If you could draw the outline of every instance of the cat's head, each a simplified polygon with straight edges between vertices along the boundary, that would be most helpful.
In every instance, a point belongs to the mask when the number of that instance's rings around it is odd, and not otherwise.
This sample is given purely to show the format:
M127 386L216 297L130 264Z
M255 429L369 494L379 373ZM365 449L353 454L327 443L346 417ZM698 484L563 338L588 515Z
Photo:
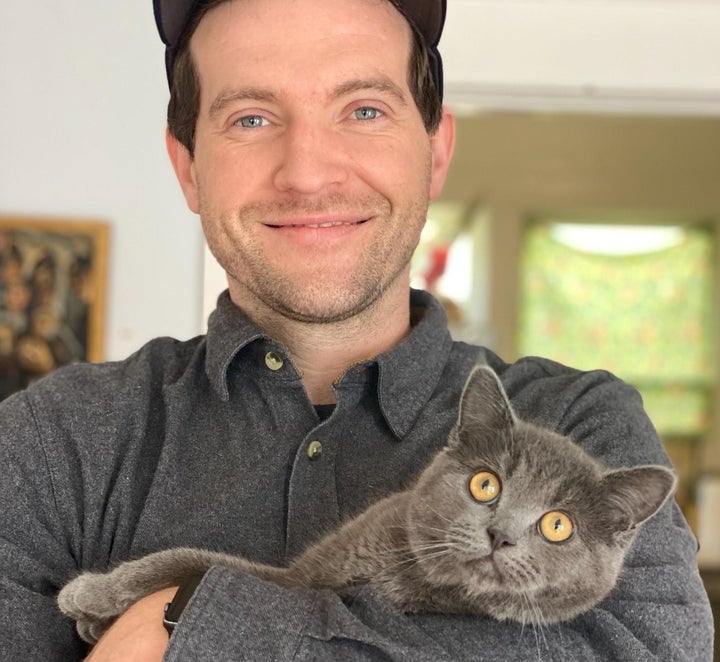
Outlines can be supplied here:
M676 475L666 467L650 465L626 469L608 469L568 438L541 427L517 420L494 371L480 366L471 373L462 396L459 418L446 447L423 473L417 485L415 504L411 510L409 531L425 580L431 585L442 586L496 618L539 624L566 620L592 607L613 588L638 526L658 511L675 489Z

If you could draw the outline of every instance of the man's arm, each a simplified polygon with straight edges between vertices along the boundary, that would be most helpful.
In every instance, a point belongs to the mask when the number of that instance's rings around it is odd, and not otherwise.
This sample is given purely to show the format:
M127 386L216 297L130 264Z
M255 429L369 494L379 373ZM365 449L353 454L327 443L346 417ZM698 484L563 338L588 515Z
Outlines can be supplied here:
M172 661L210 658L241 660L407 660L428 661L495 660L500 649L505 660L551 659L556 660L712 660L711 626L707 604L695 572L682 572L683 563L673 563L671 554L642 565L638 553L630 562L616 591L597 608L571 622L535 630L512 623L500 623L488 618L430 615L410 616L400 613L371 589L360 588L338 595L331 592L289 591L249 576L217 568L211 570L183 615L165 659ZM154 625L143 631L159 646L153 656L137 657L138 630L133 630L138 619L129 611L101 642L103 654L91 658L94 662L159 661L168 640L161 623L164 598L142 601L145 618ZM648 539L677 527L679 536L686 530L681 517L673 524L676 508L669 504L655 519L672 521L656 523ZM642 540L636 548L639 552L648 546ZM648 587L655 587L654 595L647 595Z
M328 592L287 591L253 578L219 569L212 570L184 614L168 651L167 660L195 659L210 653L226 659L323 660L351 659L356 660L495 660L500 649L504 660L552 659L557 660L711 660L711 619L704 594L695 574L683 569L685 562L673 563L668 556L644 566L629 565L629 574L615 593L599 607L569 623L538 629L482 618L433 615L409 616L402 614L371 590L359 589L339 596ZM672 505L657 517L666 520L649 533L652 538L674 528L667 520L673 517Z
M55 603L55 595L59 587L77 567L68 546L68 532L61 524L50 472L24 393L5 400L0 411L0 503L2 507L0 534L0 660L36 660L64 662L82 659L86 646L75 636L73 622L62 616ZM14 415L4 416L11 408Z
M0 660L41 660L45 662L67 662L84 659L89 647L77 636L74 622L59 611L56 600L59 589L82 570L105 569L109 563L128 558L136 512L144 506L142 498L131 498L143 479L140 470L148 465L147 456L127 447L125 429L142 429L143 409L135 402L131 408L107 405L122 400L123 380L117 375L124 367L100 368L87 364L62 368L29 389L0 402L0 503L2 507L0 534Z
M163 625L164 606L175 596L176 588L160 591L140 600L127 611L106 633L93 648L85 662L158 662L162 659L168 645L168 633Z
M165 656L169 660L205 659L352 660L495 660L500 649L505 660L549 659L622 660L711 660L712 616L695 567L695 542L674 505L669 504L643 528L629 556L618 588L597 609L569 623L536 630L485 618L403 614L370 589L360 588L338 595L328 592L285 590L241 573L212 569L186 609ZM0 480L0 496L6 505L4 533L0 534L0 601L3 605L0 657L6 659L80 660L84 648L73 632L73 624L58 613L53 594L78 569L84 550L74 529L87 519L82 500L73 503L72 491L56 495L47 462L25 396L19 395L10 408L0 408L0 423L8 441L0 446L4 471ZM539 411L541 419L570 434L592 452L617 465L662 461L662 450L632 391L612 380L601 379L570 382L557 392L540 382L535 389L540 398L508 374L508 383L524 415ZM159 599L144 617L161 649L166 642ZM134 627L134 645L145 639ZM120 645L112 645L113 653L125 654ZM103 662L98 648L92 662Z
M248 576L217 568L209 572L187 608L169 646L166 660L196 659L211 655L226 659L327 660L496 660L499 650L505 660L551 659L556 660L712 660L712 614L695 564L696 543L675 503L669 503L640 529L616 589L596 608L570 622L537 629L486 618L402 614L371 589L360 588L338 595L329 592L289 591ZM508 372L507 381L517 400L522 416L553 425L614 466L663 462L667 458L634 390L604 373L547 373L547 379L533 379L525 383Z

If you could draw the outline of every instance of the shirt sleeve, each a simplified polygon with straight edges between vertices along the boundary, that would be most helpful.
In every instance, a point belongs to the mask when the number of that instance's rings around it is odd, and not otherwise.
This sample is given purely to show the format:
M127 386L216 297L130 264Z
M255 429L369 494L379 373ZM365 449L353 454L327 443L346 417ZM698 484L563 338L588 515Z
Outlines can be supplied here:
M339 594L323 591L287 590L238 572L215 568L208 573L188 605L173 636L165 659L171 662L190 659L277 660L299 662L349 659L361 661L388 660L421 662L464 661L495 662L499 656L509 662L538 659L635 662L654 661L712 661L713 616L696 565L697 544L675 503L669 501L640 531L626 559L619 582L609 596L595 608L569 622L537 628L483 617L464 617L435 614L409 615L397 610L372 589L360 587ZM558 373L524 383L522 378L508 377L508 386L516 396L521 416L553 425L614 467L645 463L667 463L666 456L634 390L605 373Z
M38 436L33 414L23 393L3 402L0 408L0 503L2 507L0 534L0 660L42 660L47 662L79 660L85 655L85 647L75 635L73 622L61 615L55 602L57 591L77 567L70 553L67 534L58 515L57 496L53 488L49 468Z

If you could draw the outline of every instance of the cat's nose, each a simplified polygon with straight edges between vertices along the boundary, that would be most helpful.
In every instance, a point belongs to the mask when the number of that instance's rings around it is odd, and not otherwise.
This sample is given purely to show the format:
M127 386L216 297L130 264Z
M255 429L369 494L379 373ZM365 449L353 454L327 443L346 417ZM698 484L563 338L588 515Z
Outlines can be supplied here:
M498 529L491 527L487 529L491 544L491 547L493 552L503 547L514 546L515 542L509 535Z

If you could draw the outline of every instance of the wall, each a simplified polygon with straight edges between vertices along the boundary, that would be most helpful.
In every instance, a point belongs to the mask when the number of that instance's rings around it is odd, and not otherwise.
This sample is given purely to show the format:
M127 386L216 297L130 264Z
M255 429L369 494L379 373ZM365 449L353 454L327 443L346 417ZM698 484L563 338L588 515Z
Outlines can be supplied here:
M155 335L191 336L199 332L202 239L197 219L187 211L167 158L164 145L165 109L168 95L163 62L163 47L156 35L151 1L117 2L41 0L37 2L0 2L0 214L46 215L105 220L111 224L108 316L105 353L108 358L121 358Z
M0 214L27 214L106 219L112 227L106 357L121 358L152 336L170 334L184 339L202 329L202 238L196 218L186 210L164 152L163 133L167 94L163 64L163 47L156 36L150 0L109 3L95 0L0 2ZM715 0L449 0L448 21L442 49L446 60L447 100L458 106L512 109L558 109L708 113L720 114L720 39L720 4Z
M684 114L720 114L720 39L720 3L715 0L449 0L446 31L441 45L446 67L447 100L454 104L489 109L614 112L642 112Z

